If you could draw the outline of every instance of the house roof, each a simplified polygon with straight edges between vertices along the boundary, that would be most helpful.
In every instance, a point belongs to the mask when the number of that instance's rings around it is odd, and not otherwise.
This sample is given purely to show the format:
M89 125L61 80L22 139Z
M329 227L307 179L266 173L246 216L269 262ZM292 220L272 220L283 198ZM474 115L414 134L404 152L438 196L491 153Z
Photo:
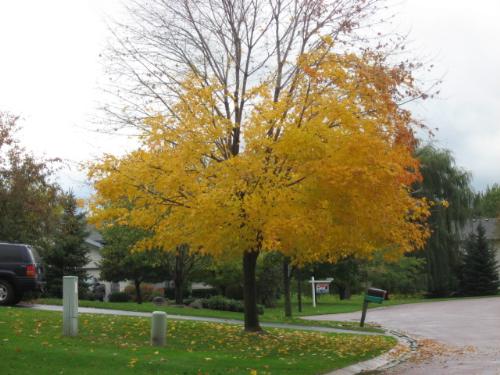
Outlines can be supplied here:
M88 244L95 247L100 249L101 248L103 247L103 244L97 241L95 241L90 238L86 238L85 241Z
M479 218L473 219L468 221L465 225L462 230L462 238L464 239L472 233L477 233L477 228L481 223L485 231L485 235L487 239L492 240L500 240L500 220L495 218Z
M99 249L103 247L103 239L101 235L94 226L88 225L87 228L88 235L86 239L85 240L86 243Z

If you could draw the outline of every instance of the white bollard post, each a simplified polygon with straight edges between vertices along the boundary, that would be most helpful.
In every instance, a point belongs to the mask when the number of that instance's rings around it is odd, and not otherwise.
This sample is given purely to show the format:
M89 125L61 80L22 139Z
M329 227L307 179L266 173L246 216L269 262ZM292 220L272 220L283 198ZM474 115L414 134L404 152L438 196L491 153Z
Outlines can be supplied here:
M74 276L64 276L63 279L63 336L76 336L78 333L78 277Z
M165 346L166 342L167 318L167 313L160 311L154 311L152 314L151 337L151 345L160 347Z

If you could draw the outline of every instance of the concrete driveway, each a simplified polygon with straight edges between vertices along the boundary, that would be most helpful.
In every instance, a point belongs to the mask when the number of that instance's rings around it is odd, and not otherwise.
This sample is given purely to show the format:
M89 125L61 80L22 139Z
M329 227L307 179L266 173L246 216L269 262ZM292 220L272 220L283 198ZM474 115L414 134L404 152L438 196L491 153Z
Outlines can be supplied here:
M402 331L420 340L422 347L420 353L412 360L384 372L386 374L471 374L500 374L500 298L489 298L467 299L439 302L431 302L385 307L369 310L367 314L367 322L376 323L388 328ZM306 317L311 320L360 320L361 312L355 313L326 315Z

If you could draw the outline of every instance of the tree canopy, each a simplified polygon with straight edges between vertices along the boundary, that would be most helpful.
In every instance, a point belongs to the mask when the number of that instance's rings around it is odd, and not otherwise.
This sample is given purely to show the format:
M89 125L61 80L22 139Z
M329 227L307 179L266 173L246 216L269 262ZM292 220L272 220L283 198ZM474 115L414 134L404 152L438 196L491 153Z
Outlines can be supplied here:
M92 167L90 173L96 192L93 203L94 221L101 222L116 220L150 231L153 235L140 241L141 246L169 249L186 242L196 251L219 257L256 257L262 251L279 251L297 263L321 260L333 262L349 255L368 258L376 249L387 248L386 255L396 257L423 245L426 237L425 220L427 213L426 201L410 196L410 186L419 180L418 163L412 156L411 115L393 102L402 87L413 90L411 77L403 70L383 66L377 56L329 53L331 41L326 39L322 47L300 57L301 74L296 76L294 92L274 101L272 85L264 83L251 94L256 104L244 124L244 148L235 155L229 142L235 124L219 113L214 99L225 89L214 82L208 87L201 78L192 75L183 83L181 99L172 108L176 115L169 117L159 115L146 121L141 147L121 158L109 155ZM125 198L134 204L130 209L108 204Z
M107 155L89 169L96 193L92 204L95 222L105 223L113 220L149 231L153 234L138 246L174 249L180 244L188 243L191 250L219 258L242 259L246 330L259 330L256 302L256 264L260 252L279 251L295 265L319 260L331 262L350 256L370 257L376 249L385 248L387 257L397 257L424 244L426 236L427 201L410 195L410 186L420 179L418 162L413 158L415 120L402 104L429 96L417 87L412 72L422 66L407 60L392 64L390 54L403 48L398 37L392 42L364 37L359 31L384 4L384 1L330 0L326 1L274 0L229 1L155 0L147 3L137 0L131 5L128 19L119 24L116 43L109 50L110 71L115 80L118 103L110 103L106 106L113 129L132 125L141 137L140 148L122 157ZM112 203L125 198L132 203L132 208L120 208Z

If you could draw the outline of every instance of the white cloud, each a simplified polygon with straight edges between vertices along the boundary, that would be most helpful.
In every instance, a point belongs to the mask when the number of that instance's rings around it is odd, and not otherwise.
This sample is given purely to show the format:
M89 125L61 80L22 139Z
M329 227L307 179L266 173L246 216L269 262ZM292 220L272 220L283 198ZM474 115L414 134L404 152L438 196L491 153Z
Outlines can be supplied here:
M496 0L469 1L461 0L408 0L404 3L400 27L411 27L411 36L415 49L430 56L444 76L440 98L418 107L417 112L431 128L440 128L435 137L439 144L452 150L459 165L473 172L475 188L482 189L487 185L500 181L500 76L498 68L500 64L500 24L497 19L500 12L500 2Z

